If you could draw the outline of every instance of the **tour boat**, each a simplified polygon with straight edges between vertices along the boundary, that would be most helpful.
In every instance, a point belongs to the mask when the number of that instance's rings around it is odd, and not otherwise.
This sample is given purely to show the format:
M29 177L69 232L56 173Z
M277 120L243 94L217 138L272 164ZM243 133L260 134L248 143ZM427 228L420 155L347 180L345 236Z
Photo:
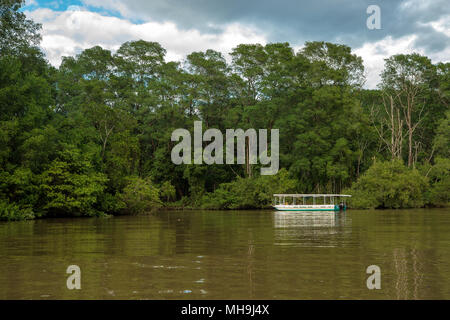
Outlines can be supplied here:
M351 195L333 194L274 194L274 203L273 207L277 210L282 211L341 211L341 210L345 211L347 208L346 202L346 198L352 197ZM327 203L327 197L329 200Z

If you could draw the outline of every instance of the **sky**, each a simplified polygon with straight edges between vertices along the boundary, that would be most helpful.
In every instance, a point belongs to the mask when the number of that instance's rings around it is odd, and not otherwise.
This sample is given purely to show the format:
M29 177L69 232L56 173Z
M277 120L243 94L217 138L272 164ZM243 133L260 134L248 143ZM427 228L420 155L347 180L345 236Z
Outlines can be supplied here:
M73 56L88 48L98 45L115 52L123 42L141 39L159 42L167 51L166 61L181 61L191 52L212 49L222 52L226 58L233 48L242 43L254 43L289 42L295 50L300 50L306 41L325 41L349 45L355 54L363 58L366 76L365 88L375 88L379 81L385 58L395 54L417 52L430 58L435 62L450 62L450 6L447 0L267 0L27 0L23 9L27 16L43 25L41 46L51 64L59 66L62 56ZM369 5L377 5L380 9L380 29L368 29L366 21L374 12L366 13Z

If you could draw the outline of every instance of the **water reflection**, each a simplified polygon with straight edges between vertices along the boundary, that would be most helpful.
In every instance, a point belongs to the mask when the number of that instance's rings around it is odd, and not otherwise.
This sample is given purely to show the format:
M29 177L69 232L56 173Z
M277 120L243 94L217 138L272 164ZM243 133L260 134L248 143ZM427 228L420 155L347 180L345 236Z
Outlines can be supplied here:
M273 214L274 219L275 239L275 245L288 246L333 247L337 246L336 236L345 232L345 227L349 227L349 222L346 217L346 213L309 211L295 212L282 212L278 211Z
M0 223L0 299L276 299L448 299L450 295L450 217L448 209L403 210L328 212L212 211L164 211L148 216L127 216L102 219L51 219L13 223ZM82 270L82 290L76 292L66 288L66 267L72 264L78 264ZM366 268L370 265L380 266L382 274L382 290L368 290L366 286Z

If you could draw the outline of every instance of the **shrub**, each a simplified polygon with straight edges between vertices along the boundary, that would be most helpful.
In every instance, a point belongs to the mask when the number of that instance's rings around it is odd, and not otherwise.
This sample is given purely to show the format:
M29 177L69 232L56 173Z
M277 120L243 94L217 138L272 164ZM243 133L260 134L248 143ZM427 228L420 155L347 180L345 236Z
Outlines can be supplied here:
M161 206L161 202L159 196L159 189L153 186L150 179L144 179L137 177L128 177L128 182L122 193L119 196L120 200L125 204L125 208L121 211L126 214L135 214L135 215L147 213Z
M429 174L431 182L431 186L429 194L429 204L436 206L448 206L450 202L450 159L446 158L437 158L435 165L431 169Z
M60 215L91 216L104 214L95 207L100 207L99 200L106 187L107 177L103 174L97 173L93 170L91 162L78 149L66 149L60 153L58 159L54 160L46 171L42 174L40 187L42 191L45 203L43 209L50 213L54 213Z
M167 202L172 201L175 199L176 193L175 187L168 181L166 181L161 185L160 190L160 196Z
M399 160L382 162L376 162L353 184L351 190L345 191L353 195L349 202L350 206L356 208L403 208L422 207L425 203L425 194L427 187L427 179L421 175L416 169L409 169Z
M295 180L290 179L286 170L282 168L277 175L269 176L261 176L253 178L239 178L235 181L228 183L221 184L213 193L209 193L203 196L201 207L209 209L253 209L266 208L271 205L273 198L273 194L280 193L290 192L294 190Z
M27 207L26 208L22 208L18 205L16 204L12 204L4 200L0 200L0 221L13 221L28 220L33 219L36 217L35 216L32 209Z

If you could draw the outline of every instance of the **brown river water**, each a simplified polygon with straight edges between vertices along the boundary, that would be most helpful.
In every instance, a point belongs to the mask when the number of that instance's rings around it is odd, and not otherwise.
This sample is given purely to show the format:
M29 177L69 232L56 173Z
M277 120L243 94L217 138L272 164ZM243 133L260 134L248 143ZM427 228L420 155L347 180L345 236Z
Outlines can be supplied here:
M145 216L129 216L102 218L52 219L21 222L0 222L0 299L450 299L450 209L415 210L363 211L350 210L344 213L307 213L264 211L163 211ZM81 271L81 290L68 290L66 283L69 276L66 272L69 265L78 265ZM372 265L379 266L381 273L381 289L369 290L366 283L368 276L365 269Z

